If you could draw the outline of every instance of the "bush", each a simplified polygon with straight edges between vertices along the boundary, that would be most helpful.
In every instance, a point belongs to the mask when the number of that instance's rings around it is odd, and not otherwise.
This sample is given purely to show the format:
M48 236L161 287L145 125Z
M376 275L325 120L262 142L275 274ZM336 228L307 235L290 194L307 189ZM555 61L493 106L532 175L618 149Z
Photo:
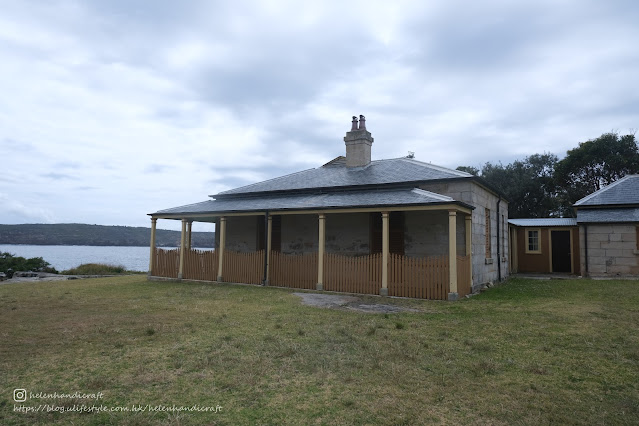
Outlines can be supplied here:
M127 272L125 267L121 265L114 265L102 264L91 263L87 264L83 264L76 267L68 270L62 271L63 274L68 275L109 275L126 273Z
M41 257L27 259L23 257L19 257L7 252L2 252L0 255L0 272L4 272L8 278L12 278L14 271L27 271L40 272L59 273L52 266Z

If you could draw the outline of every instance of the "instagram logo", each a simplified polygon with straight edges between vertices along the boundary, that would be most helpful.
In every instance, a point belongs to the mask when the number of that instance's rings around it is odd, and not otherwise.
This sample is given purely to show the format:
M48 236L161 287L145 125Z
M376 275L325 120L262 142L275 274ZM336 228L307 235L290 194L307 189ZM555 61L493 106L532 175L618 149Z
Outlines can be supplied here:
M27 391L24 389L14 389L13 396L14 401L17 402L22 402L26 401L27 397Z

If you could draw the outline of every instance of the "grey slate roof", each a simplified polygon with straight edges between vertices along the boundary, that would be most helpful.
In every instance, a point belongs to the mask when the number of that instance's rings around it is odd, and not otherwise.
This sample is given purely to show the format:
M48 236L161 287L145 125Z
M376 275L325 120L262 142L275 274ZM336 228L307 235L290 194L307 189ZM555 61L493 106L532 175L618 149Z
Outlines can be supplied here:
M577 212L577 223L609 223L632 222L639 222L639 208L623 208L605 209L602 208L598 209L579 209Z
M515 226L530 227L560 227L577 226L577 218L535 218L533 219L509 219L508 223Z
M403 206L456 203L472 208L466 204L457 202L450 197L419 189L401 188L403 189L384 190L346 191L309 194L273 194L269 196L233 198L206 201L194 204L158 211L153 215L217 214L221 213L263 211L268 210L272 212L290 210L323 209L357 207L388 206Z
M609 185L577 201L574 205L575 207L588 206L623 205L624 204L639 204L639 175L628 175Z
M455 178L473 178L471 174L421 162L407 157L394 159L372 161L367 167L349 168L342 163L339 157L321 167L306 170L261 182L222 192L215 197L218 198L227 196L263 192L299 190L326 188L332 189L357 186L402 183Z

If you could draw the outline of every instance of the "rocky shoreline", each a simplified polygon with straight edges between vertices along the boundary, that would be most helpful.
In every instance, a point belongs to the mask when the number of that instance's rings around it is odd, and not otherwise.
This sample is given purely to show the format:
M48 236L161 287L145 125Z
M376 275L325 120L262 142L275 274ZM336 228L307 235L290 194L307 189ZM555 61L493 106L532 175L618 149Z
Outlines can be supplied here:
M29 272L19 271L14 273L13 277L10 279L0 279L0 284L6 284L24 282L30 282L57 281L81 279L111 277L116 275L65 275L41 272Z

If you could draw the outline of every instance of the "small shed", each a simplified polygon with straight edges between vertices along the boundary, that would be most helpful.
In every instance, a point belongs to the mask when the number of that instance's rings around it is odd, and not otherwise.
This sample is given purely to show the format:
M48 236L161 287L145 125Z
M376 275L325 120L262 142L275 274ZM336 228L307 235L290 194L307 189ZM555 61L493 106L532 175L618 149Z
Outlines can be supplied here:
M509 236L512 249L510 262L511 268L511 273L564 273L576 275L580 275L580 256L579 229L576 218L543 218L541 219L512 219L508 220L510 232Z
M639 175L628 175L576 202L573 206L577 214L577 222L580 226L581 262L584 275L602 278L634 278L639 277Z

